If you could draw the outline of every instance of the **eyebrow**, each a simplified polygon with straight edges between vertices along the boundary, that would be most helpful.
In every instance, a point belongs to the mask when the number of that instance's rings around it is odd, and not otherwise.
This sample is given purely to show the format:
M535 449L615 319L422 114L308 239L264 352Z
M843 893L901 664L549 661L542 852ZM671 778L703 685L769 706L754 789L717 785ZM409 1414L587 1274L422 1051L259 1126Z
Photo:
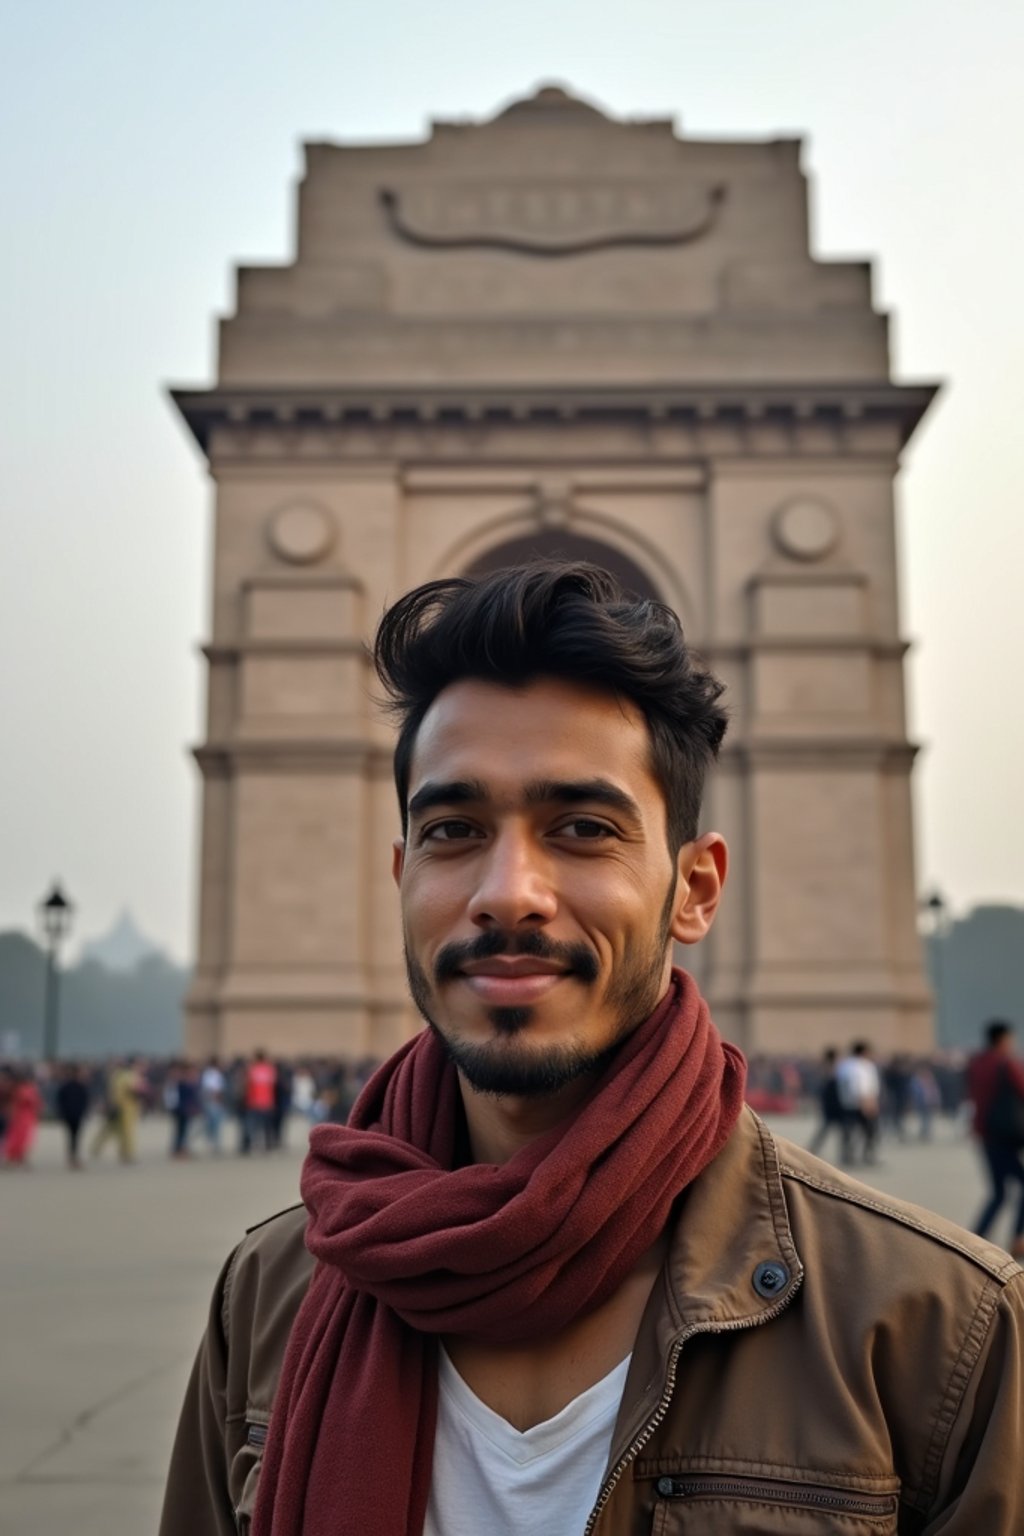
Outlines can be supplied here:
M488 799L486 786L481 780L465 780L461 781L427 781L408 801L409 816L416 816L439 806L455 806L476 803Z
M523 798L528 806L552 803L573 806L584 804L603 805L637 822L643 820L639 804L627 792L605 778L596 777L583 780L535 780L526 785ZM440 806L455 806L482 803L491 798L486 784L480 780L460 780L456 781L427 781L411 798L408 806L409 816L415 817Z
M572 806L584 803L599 804L618 811L636 821L643 819L640 807L630 795L610 781L601 777L585 780L538 780L527 785L525 795L526 804L533 805L552 802Z

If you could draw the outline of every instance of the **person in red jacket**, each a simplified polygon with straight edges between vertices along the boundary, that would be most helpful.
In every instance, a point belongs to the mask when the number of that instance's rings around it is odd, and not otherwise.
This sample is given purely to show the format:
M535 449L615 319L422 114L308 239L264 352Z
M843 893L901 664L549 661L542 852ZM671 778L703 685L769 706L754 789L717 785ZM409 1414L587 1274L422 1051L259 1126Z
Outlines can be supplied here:
M246 1072L245 1091L246 1121L251 1145L260 1145L264 1151L269 1151L273 1143L272 1132L277 1076L277 1069L262 1050L258 1050Z
M1016 1181L1020 1191L1011 1248L1014 1257L1024 1256L1024 1164L1021 1157L1021 1145L1005 1122L1008 1101L1019 1100L1024 1122L1024 1068L1013 1054L1012 1025L1002 1020L992 1020L985 1028L986 1048L974 1056L968 1064L968 1093L974 1107L973 1129L980 1142L992 1190L973 1228L980 1237L988 1234L1007 1197L1007 1184Z

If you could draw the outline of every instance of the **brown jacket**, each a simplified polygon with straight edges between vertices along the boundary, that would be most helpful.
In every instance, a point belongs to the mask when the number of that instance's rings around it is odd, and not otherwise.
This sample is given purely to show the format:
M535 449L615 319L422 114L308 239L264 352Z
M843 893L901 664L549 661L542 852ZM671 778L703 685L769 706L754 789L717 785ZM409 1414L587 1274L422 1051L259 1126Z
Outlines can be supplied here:
M587 1536L738 1536L805 1536L826 1532L852 1536L1020 1536L1024 1531L1024 1351L1024 1271L1003 1253L928 1212L887 1199L780 1139L747 1110L727 1145L682 1200L667 1261L640 1328L614 1436L607 1480L586 1526ZM171 1468L161 1536L225 1536L248 1528L282 1353L312 1267L303 1243L304 1212L299 1206L250 1231L221 1274L183 1412Z

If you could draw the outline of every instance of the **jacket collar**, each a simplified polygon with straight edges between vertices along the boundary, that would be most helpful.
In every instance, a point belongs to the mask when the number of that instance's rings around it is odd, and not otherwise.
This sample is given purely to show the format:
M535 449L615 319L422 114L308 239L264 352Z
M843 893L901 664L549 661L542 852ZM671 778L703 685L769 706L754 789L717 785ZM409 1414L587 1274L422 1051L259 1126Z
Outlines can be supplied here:
M664 1393L667 1362L679 1340L695 1332L741 1329L765 1323L786 1307L802 1281L804 1270L791 1233L776 1146L770 1131L751 1110L745 1107L727 1144L682 1195L665 1265L652 1291L638 1334L613 1440L610 1464L614 1466L655 1410Z

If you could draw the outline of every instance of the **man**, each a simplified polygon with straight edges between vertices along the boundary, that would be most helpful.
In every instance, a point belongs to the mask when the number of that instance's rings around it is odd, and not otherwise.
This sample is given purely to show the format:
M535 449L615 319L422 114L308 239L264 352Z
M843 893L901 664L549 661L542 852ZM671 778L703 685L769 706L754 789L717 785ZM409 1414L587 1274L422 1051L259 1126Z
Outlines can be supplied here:
M837 1075L838 1052L834 1047L828 1047L823 1054L820 1080L818 1092L821 1121L807 1149L816 1155L820 1155L830 1133L836 1131L842 1144L845 1138L845 1113L840 1102Z
M166 1100L172 1121L171 1157L175 1159L184 1160L190 1156L189 1140L192 1126L200 1108L199 1074L194 1066L186 1061L172 1065L166 1091Z
M846 1056L839 1062L836 1070L837 1090L844 1117L842 1159L845 1164L852 1164L855 1160L855 1143L859 1138L864 1164L877 1162L877 1140L880 1117L881 1084L878 1068L872 1057L870 1044L865 1041L855 1041Z
M906 1053L898 1053L890 1059L882 1074L884 1115L898 1141L902 1142L907 1139L906 1119L913 1102L914 1063Z
M81 1170L83 1165L79 1151L79 1144L82 1125L88 1113L90 1096L84 1068L77 1063L69 1063L62 1069L61 1079L55 1095L55 1104L58 1116L65 1128L67 1149L66 1154L67 1164L70 1169Z
M672 946L701 940L715 917L727 865L723 838L698 828L703 777L726 728L717 684L687 650L675 616L658 604L628 600L605 573L584 565L532 565L481 579L435 582L400 599L377 631L376 664L400 724L394 764L403 832L393 847L411 992L429 1026L375 1073L345 1126L316 1127L301 1184L305 1206L274 1218L245 1237L222 1273L178 1430L162 1536L491 1536L781 1531L1009 1536L1024 1528L1020 1474L1022 1270L1004 1255L935 1217L885 1199L772 1135L742 1104L743 1059L720 1039L691 978L672 968Z
M985 1028L986 1049L976 1054L968 1064L968 1093L973 1105L973 1129L979 1140L992 1190L977 1220L974 1231L985 1237L992 1227L1007 1197L1007 1184L1017 1182L1019 1193L1011 1250L1015 1257L1024 1257L1024 1163L1020 1154L1024 1140L1024 1070L1012 1051L1012 1025L1002 1020L991 1020Z

